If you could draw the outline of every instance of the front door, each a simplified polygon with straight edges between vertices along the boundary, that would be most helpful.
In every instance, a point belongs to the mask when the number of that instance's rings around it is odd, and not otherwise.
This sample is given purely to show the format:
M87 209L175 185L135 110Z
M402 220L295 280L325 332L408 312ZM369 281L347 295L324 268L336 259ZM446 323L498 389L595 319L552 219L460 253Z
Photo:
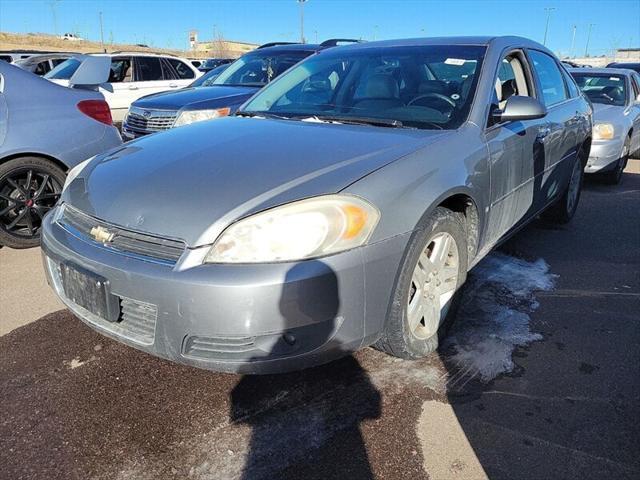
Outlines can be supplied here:
M486 245L493 245L514 226L526 218L534 203L534 179L537 172L543 170L543 161L539 135L546 119L503 122L495 123L490 114L485 134L490 156L491 180L491 200L488 226L485 239ZM515 50L506 55L502 61L494 82L495 87L490 111L503 109L508 99L513 95L534 96L533 79L524 54L521 50Z

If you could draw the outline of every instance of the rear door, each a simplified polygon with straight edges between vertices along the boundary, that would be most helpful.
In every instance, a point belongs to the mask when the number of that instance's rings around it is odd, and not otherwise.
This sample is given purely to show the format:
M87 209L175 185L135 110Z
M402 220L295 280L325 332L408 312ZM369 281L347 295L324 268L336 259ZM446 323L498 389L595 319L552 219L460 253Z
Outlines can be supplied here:
M573 80L565 77L564 71L555 58L548 54L539 50L529 49L527 52L532 70L537 82L538 99L544 104L548 112L538 136L542 148L543 168L535 173L536 178L535 182L536 186L534 193L536 210L543 208L559 194L567 183L579 146L581 119L579 108L577 101L578 95L577 88L572 97L567 81L574 87Z
M164 69L160 57L146 57L143 56L135 58L135 83L137 90L137 95L136 99L143 96L167 90L171 88L170 84L174 82L171 74Z

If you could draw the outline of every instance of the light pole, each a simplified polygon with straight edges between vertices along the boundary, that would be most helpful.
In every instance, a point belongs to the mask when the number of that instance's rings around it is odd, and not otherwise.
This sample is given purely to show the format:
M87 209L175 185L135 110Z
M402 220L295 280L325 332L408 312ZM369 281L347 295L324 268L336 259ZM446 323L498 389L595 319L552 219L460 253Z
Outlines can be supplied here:
M594 26L596 25L591 23L589 26L587 40L585 48L585 57L588 57L588 51L590 40L592 29L593 25Z
M106 50L104 46L103 24L103 13L101 10L99 13L100 28L100 32L101 46L104 53L106 53Z
M50 0L50 5L53 19L54 33L56 37L58 34L57 16L56 13L56 5L59 0Z
M543 44L544 45L546 46L547 37L549 25L550 20L551 12L555 10L555 8L553 7L547 7L543 9L547 12L547 17L544 35Z
M302 44L306 43L304 35L304 3L308 2L306 0L297 0L300 6L300 39Z
M570 53L570 57L574 58L574 53L575 41L577 26L575 25L573 25L573 29L571 45Z

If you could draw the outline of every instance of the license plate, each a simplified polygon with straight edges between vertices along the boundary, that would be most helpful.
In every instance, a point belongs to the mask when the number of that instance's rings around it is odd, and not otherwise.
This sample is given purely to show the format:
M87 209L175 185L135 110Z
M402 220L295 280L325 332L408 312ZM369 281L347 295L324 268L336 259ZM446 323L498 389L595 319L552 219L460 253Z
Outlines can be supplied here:
M84 308L90 312L102 318L111 322L117 322L120 315L119 298L109 292L109 282L105 278L69 263L60 264L62 284L66 297L76 304Z

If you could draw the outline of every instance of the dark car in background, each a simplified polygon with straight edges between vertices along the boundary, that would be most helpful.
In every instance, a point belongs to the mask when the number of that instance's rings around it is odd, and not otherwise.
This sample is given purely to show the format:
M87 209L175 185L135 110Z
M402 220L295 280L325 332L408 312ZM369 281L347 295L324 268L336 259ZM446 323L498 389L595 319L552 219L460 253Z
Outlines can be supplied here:
M127 139L132 139L152 133L205 120L215 119L232 114L257 91L294 65L316 52L346 42L356 42L356 40L332 39L319 44L267 43L244 55L233 63L213 81L191 86L177 91L169 91L146 96L132 103L122 127L122 134Z
M606 68L628 69L636 71L638 73L640 73L640 62L614 62L607 65Z
M228 64L232 63L235 59L225 58L210 58L201 62L197 67L201 72L207 72L222 65Z

